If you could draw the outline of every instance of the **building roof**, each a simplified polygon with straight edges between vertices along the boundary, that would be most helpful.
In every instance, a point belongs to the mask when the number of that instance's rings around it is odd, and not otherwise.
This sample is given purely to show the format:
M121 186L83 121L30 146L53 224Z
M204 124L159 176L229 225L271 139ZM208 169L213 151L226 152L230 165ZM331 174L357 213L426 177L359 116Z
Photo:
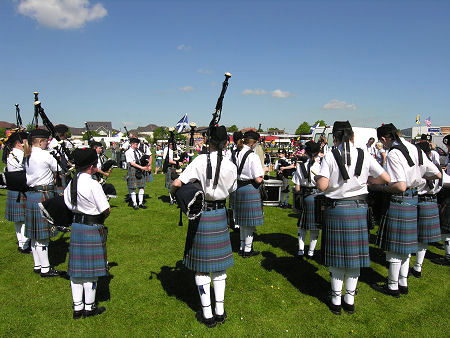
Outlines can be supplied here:
M0 128L16 128L16 125L15 124L4 121L0 121Z
M101 127L103 127L108 130L112 130L112 123L108 121L86 121L87 124L89 129L92 130L96 130Z
M157 125L153 124L148 124L147 126L141 127L137 127L136 129L130 130L130 133L137 134L147 132L154 132L158 127Z

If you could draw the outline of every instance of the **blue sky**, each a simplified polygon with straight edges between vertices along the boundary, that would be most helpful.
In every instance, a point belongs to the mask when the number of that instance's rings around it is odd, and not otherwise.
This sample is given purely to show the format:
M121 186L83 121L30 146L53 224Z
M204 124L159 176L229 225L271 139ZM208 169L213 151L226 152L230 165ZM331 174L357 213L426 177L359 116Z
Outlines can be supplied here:
M375 126L393 121L400 129L412 126L418 113L422 122L430 115L433 125L449 125L450 61L450 1L226 1L176 1L18 0L0 2L0 120L14 121L14 103L20 103L23 121L31 122L33 107L33 92L38 89L43 107L52 121L79 127L87 120L109 120L116 129L126 124L131 128L148 124L173 125L186 113L197 125L207 125L215 106L225 72L233 73L224 102L222 124L241 127L280 127L292 132L304 121L311 123L321 118L331 125L334 120L349 119L354 126Z

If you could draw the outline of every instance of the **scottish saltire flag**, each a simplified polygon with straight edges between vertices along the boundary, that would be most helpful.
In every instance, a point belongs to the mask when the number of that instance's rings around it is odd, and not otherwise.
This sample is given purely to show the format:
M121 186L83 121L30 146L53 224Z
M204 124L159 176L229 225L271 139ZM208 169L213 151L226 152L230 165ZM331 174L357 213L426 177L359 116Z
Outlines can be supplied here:
M429 128L431 125L431 120L430 115L425 121L426 124Z
M420 115L418 114L416 118L416 124L420 125Z
M312 134L317 127L318 127L320 123L318 122L317 124L311 127L310 128L310 134Z
M186 113L182 118L176 125L176 129L178 133L179 133L187 129L188 125L188 118Z

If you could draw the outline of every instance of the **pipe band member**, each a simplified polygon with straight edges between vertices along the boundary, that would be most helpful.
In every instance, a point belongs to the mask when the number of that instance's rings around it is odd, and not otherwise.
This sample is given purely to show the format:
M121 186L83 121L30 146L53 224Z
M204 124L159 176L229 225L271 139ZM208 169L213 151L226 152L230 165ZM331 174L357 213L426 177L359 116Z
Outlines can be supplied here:
M146 178L143 172L151 170L151 164L146 166L140 166L140 159L143 154L139 151L138 147L140 142L138 138L130 138L129 143L130 143L130 147L125 153L128 170L128 173L126 177L127 181L127 185L130 197L133 205L133 209L138 210L139 208L146 209L148 208L143 204L144 196L144 190L146 182ZM138 195L136 199L136 190L139 189Z
M422 178L431 179L441 178L441 174L434 164L428 159L421 149L411 144L399 135L396 127L390 123L377 128L377 136L384 146L389 149L386 159L386 167L391 179L391 185L373 188L391 194L389 208L380 225L378 233L378 245L386 251L386 259L389 264L387 284L373 284L374 289L388 295L398 298L402 294L408 294L407 282L409 267L410 255L417 252L418 248L417 221L417 206L418 202L417 189L421 184Z
M27 184L30 190L26 193L27 197L25 207L25 236L31 239L31 245L34 262L34 273L40 273L41 277L52 277L59 276L63 273L50 266L48 255L49 243L49 239L58 233L55 227L52 226L42 217L38 203L41 203L55 195L55 178L54 174L58 169L58 165L56 159L47 151L48 141L50 134L47 130L41 129L36 129L31 132L32 147L30 156L25 161L26 174Z
M48 145L48 151L52 152L53 151L57 152L58 156L64 156L66 163L71 166L70 162L66 154L64 153L62 143L61 145L54 136L50 141ZM61 167L58 166L57 176L55 181L56 185L55 186L55 190L58 194L62 194L62 193L65 188L67 184L67 180L65 175L61 172ZM57 134L61 141L64 142L66 147L68 146L65 140L69 139L68 138L69 127L63 124L59 124L54 127Z
M103 154L103 146L101 142L93 141L95 142L91 142L90 147L96 151L97 157L96 173L95 176L99 181L102 177L100 176L102 175L106 177L109 177L111 170L111 169L106 172L105 172L101 170L102 166L106 161L105 157Z
M314 256L314 250L318 240L320 228L319 227L315 220L315 211L314 204L315 196L320 193L316 187L316 183L314 179L315 173L318 173L320 169L320 144L310 141L305 144L305 152L308 157L307 163L300 162L292 179L295 185L295 191L301 192L301 209L297 224L298 228L298 239L299 247L298 254L299 258L307 257L310 258ZM304 250L307 230L310 232L310 244L307 256L304 256Z
M238 187L235 194L234 209L235 222L240 228L240 248L239 253L243 258L248 258L259 254L259 251L253 250L253 234L257 226L263 225L264 219L261 199L259 187L263 181L264 173L259 157L253 151L259 141L260 135L254 131L248 131L244 133L243 143L238 145L239 153L236 161L238 177Z
M237 171L236 167L226 159L222 160L222 152L227 143L227 134L224 126L211 128L210 136L211 154L201 154L195 158L172 184L174 190L185 184L199 181L205 194L206 203L200 219L190 220L183 261L186 267L195 272L195 280L198 290L202 306L202 312L197 313L197 320L209 327L213 327L218 323L223 323L227 317L224 308L224 299L227 274L226 270L234 265L226 214L226 199L230 193L236 189ZM215 310L213 315L211 306L210 285L212 279L215 298ZM212 179L207 179L207 171L208 161L210 161L213 175Z
M5 217L7 221L14 222L18 246L18 252L26 254L31 253L30 239L25 236L25 194L18 191L8 190L5 211ZM29 152L28 142L27 139L28 133L24 132L16 132L8 138L4 151L10 150L7 156L7 172L24 172L25 168L24 163L25 155L25 151Z
M233 133L233 143L226 153L225 156L226 157L236 165L237 157L239 153L239 150L238 145L239 143L242 150L243 143L243 139L244 135L241 131L237 131ZM230 193L229 198L229 215L232 219L229 225L233 225L234 229L239 229L239 225L235 223L234 214L234 208L236 191L234 191Z
M64 191L64 201L66 205L74 214L71 230L69 253L68 275L70 276L73 302L73 319L78 319L82 317L89 317L103 313L106 309L102 307L97 307L95 301L98 277L107 275L106 245L107 229L103 224L105 219L110 213L110 207L106 196L99 182L92 178L95 173L98 159L95 149L84 148L75 150L73 154L77 172L73 179Z
M170 205L174 205L174 199L171 193L171 188L173 180L172 175L172 174L176 174L177 164L173 157L174 157L173 145L169 142L167 146L165 148L163 152L163 165L166 158L168 155L168 161L169 165L168 166L167 171L165 174L165 186L168 190L170 199Z
M287 171L289 169L294 169L296 166L288 162L286 158L287 153L286 149L279 149L278 154L279 158L274 165L274 169L277 173L278 179L282 179L281 195L281 199L280 206L283 208L290 208L289 201L289 191L290 187L289 182L289 175Z
M367 184L369 177L373 183L383 184L389 182L389 176L386 172L367 151L354 147L354 134L349 121L336 121L333 126L333 138L336 148L324 155L319 172L315 179L319 190L325 193L327 204L324 215L324 225L322 237L322 245L324 264L329 267L331 278L331 301L329 305L331 312L337 315L341 315L341 308L350 314L354 313L354 299L361 267L370 267L369 250L369 235L367 227L367 208L366 198L368 193ZM344 281L345 283L345 296L341 299Z

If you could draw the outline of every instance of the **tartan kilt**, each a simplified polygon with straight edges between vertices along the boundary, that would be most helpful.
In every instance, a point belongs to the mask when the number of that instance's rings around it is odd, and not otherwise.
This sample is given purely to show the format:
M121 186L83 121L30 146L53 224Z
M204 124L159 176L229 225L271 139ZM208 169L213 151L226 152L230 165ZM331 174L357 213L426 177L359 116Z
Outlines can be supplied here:
M152 176L151 172L147 172L146 176L145 174L146 182L147 183L149 183L153 181L154 179L153 174Z
M321 230L318 225L315 221L315 194L311 194L311 195L306 196L303 201L302 208L300 212L298 226L299 228L307 230Z
M176 172L176 168L174 167L168 167L165 176L165 187L170 190L171 189L172 181L173 183L172 176L171 178L173 172Z
M391 199L388 210L385 216L382 217L377 236L377 245L384 250L405 255L417 252L418 248L417 223L417 206L418 200L417 196L392 196L398 201L394 201ZM399 201L403 201L402 203L397 202Z
M289 180L288 178L283 176L282 179L282 183L281 192L284 193L289 193L289 186L290 188Z
M325 222L322 234L322 255L325 265L334 267L352 269L370 266L369 249L369 235L367 227L367 213L368 207L366 203L351 201L344 201L340 202L336 202L335 206L331 206L326 209L324 214Z
M133 166L128 165L128 172L126 177L127 183L127 188L130 189L138 189L145 188L146 178L143 174L141 179L137 179L136 176L136 168L132 167Z
M441 239L440 225L439 216L439 211L437 203L437 199L432 201L420 201L417 206L418 210L418 224L417 228L418 234L418 242L427 244L425 243L439 242Z
M68 275L72 277L82 277L89 278L103 276L107 275L106 243L107 237L107 228L102 225L88 225L77 223L73 223L71 227L71 233L69 253Z
M236 191L234 191L229 194L229 209L234 210L235 201L236 195Z
M54 197L54 192L50 191L40 192L28 191L25 206L25 234L27 238L38 240L45 240L58 234L56 228L49 223L42 217L38 203L43 202L48 199Z
M250 226L254 227L258 226L263 225L264 221L263 211L260 193L259 189L255 188L250 184L237 188L235 195L234 208L235 224L242 226Z
M444 202L441 211L441 220L440 218L441 233L445 233L446 234L450 233L450 197L447 197Z
M233 266L234 263L227 222L226 209L222 208L217 210L203 211L200 219L189 221L189 225L187 234L183 262L187 268L197 272L215 272L225 270Z
M19 192L10 190L8 190L7 195L5 213L5 217L7 221L14 222L25 222L25 205L26 199L23 193L22 193L18 204L17 201L16 203Z

